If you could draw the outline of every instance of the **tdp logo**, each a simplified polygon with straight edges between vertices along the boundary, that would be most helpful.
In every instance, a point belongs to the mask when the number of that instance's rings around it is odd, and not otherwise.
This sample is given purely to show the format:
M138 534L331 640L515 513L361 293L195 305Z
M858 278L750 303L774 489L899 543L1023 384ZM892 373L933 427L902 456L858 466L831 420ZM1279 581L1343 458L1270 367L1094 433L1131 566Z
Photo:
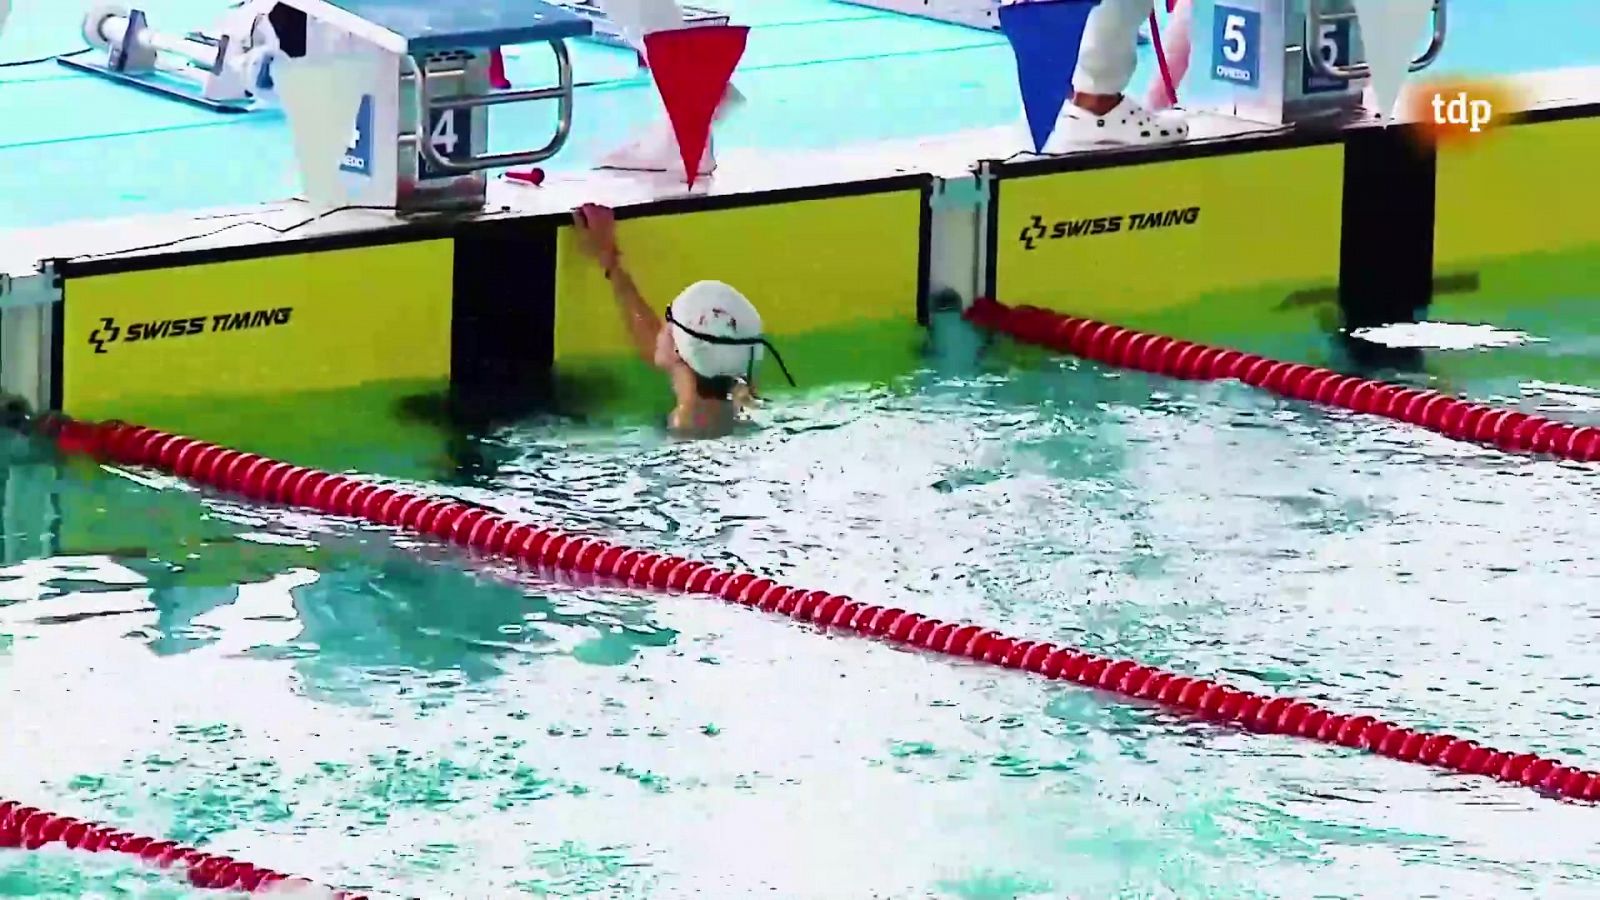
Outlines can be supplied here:
M1071 238L1197 224L1200 213L1199 206L1153 212L1141 212L1055 221L1049 224L1039 215L1031 215L1029 224L1021 229L1018 239L1028 251L1036 249L1041 242Z
M278 308L146 321L132 322L123 327L112 317L101 317L98 326L89 333L87 341L94 349L95 354L108 354L110 346L119 343L135 343L241 330L289 325L293 310L292 306Z

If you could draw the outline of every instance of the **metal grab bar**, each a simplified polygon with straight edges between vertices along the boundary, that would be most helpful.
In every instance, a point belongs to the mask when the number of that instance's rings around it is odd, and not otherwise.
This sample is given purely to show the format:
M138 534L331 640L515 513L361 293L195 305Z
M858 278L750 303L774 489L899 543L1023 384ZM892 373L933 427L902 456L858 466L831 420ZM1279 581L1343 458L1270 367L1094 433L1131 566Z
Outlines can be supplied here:
M403 57L411 70L408 74L415 79L414 98L417 127L422 133L415 134L416 147L426 162L438 171L461 174L496 168L536 164L551 158L562 149L571 132L575 89L570 55L562 39L548 41L556 57L558 72L557 84L551 87L498 91L490 93L448 97L435 100L428 96L426 67L423 62L410 55ZM513 151L472 156L458 161L448 160L439 153L425 133L431 120L430 113L437 110L467 110L513 103L558 99L558 119L554 135L544 147L529 151Z
M1317 75L1346 82L1369 77L1372 71L1366 63L1340 66L1330 63L1322 54L1313 49L1319 45L1322 24L1356 19L1356 13L1323 13L1322 0L1305 0L1306 6L1304 43L1302 49L1309 64ZM1409 72L1417 72L1426 69L1438 59L1444 48L1447 32L1447 0L1434 0L1432 12L1433 30L1429 44L1422 54L1410 62Z

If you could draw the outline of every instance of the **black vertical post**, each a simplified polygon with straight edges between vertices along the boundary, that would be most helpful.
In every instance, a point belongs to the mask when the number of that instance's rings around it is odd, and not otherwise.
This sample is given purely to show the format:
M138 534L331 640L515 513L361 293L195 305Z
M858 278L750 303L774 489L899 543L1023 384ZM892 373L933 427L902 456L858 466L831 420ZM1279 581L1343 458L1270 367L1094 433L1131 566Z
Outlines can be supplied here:
M458 229L454 247L454 298L452 319L451 390L454 409L471 419L515 417L544 406L548 401L554 354L556 227L549 218L525 218L472 223Z
M1346 134L1339 297L1345 335L1357 329L1415 321L1426 312L1432 293L1437 153L1408 126L1354 128ZM1421 360L1388 358L1369 342L1348 338L1346 347L1358 361L1407 366Z

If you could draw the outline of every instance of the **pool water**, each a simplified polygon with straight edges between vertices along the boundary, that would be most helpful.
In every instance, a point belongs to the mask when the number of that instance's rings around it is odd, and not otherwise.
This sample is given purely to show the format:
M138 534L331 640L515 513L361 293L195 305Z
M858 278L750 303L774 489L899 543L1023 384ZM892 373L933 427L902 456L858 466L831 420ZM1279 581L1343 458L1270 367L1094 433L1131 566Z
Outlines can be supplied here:
M244 505L149 474L96 467L15 438L4 445L0 604L0 794L386 897L1193 898L1593 897L1600 880L1593 807L1294 739L1237 733L1066 685L839 636L698 596L658 596L533 573L359 523ZM1461 445L1414 429L1271 398L1237 383L1183 384L998 346L979 358L973 336L942 320L926 368L893 381L776 398L749 432L718 442L671 442L647 424L534 420L474 438L471 467L423 457L386 470L548 524L1096 651L1596 766L1594 642L1600 637L1593 470ZM0 896L185 898L185 887L120 860L77 853L0 851Z

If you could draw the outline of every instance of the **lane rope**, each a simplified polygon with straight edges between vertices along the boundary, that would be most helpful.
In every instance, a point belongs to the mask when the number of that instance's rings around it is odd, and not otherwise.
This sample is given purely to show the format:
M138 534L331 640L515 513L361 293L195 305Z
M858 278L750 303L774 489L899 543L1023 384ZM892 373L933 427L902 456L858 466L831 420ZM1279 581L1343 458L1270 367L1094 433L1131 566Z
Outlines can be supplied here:
M142 862L166 869L181 867L192 885L201 888L255 893L297 887L316 888L315 882L281 873L218 854L212 854L182 845L52 813L11 800L0 800L0 847L33 851L59 842L68 848L94 853L117 852L136 857ZM337 900L366 900L365 896L336 890L332 895Z
M1451 438L1515 452L1536 453L1582 462L1600 461L1600 428L1575 425L1537 415L1465 400L1432 390L1412 388L1341 373L1312 365L1279 361L1240 351L1219 348L1068 315L1027 305L1010 307L988 298L977 299L964 314L969 322L1028 343L1118 367L1189 380L1237 380L1286 398L1304 400L1415 425Z
M863 603L844 595L790 587L754 574L724 570L690 559L631 548L510 519L483 508L299 466L146 427L117 422L88 423L48 416L41 424L65 452L93 454L98 459L154 469L262 503L291 505L407 530L464 546L484 555L611 580L656 591L704 594L793 619L942 654L1024 671L1152 703L1250 731L1293 736L1378 754L1389 758L1532 787L1548 795L1571 800L1600 801L1600 774L1534 754L1502 751L1454 736L1409 729L1371 716L1333 713L1307 701L1261 695L1209 680L1156 669L1131 660L1104 657L1048 642L1017 639L977 625L941 621L902 609Z

